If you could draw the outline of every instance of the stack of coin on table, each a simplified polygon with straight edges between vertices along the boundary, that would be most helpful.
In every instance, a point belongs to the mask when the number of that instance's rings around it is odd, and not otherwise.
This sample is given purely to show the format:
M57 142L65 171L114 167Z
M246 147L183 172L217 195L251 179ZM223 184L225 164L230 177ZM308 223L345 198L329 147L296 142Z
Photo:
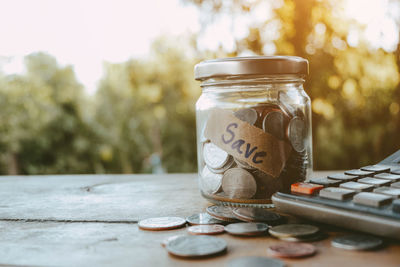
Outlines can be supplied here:
M278 140L291 145L291 149L290 154L279 176L280 177L273 177L254 167L242 160L235 158L209 140L204 135L200 138L203 143L202 148L202 153L205 165L200 174L200 186L203 193L211 199L224 200L223 198L244 200L247 199L270 199L273 193L280 191L286 191L290 189L290 185L296 182L305 180L307 174L308 160L307 152L305 142L307 131L305 119L303 113L300 109L296 109L282 101L281 105L273 104L258 104L252 107L237 110L233 113L235 117L255 127L260 128L265 132L273 136ZM275 157L284 158L282 154L285 149L282 147L275 147L276 151L267 151Z
M161 245L172 255L179 257L192 258L198 258L222 255L227 252L228 244L224 239L214 236L226 233L235 236L251 237L262 236L268 238L268 234L273 238L280 241L265 247L265 257L243 257L234 259L229 262L227 266L259 266L255 264L262 266L285 266L284 262L275 258L296 258L312 256L317 253L316 247L308 242L313 242L326 238L327 234L322 234L318 227L307 224L288 224L287 219L277 213L260 208L244 207L236 208L214 205L208 207L205 212L189 216L185 219L178 217L162 217L145 219L138 222L139 229L158 231L182 228L189 224L187 228L187 234L172 235L161 241ZM383 243L381 239L372 236L351 234L337 237L330 241L333 247L350 250L370 250L380 247Z

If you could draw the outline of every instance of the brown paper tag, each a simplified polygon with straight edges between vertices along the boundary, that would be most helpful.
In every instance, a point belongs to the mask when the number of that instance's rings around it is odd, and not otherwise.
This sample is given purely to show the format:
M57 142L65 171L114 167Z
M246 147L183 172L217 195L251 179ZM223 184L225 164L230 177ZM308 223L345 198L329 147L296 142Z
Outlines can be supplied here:
M270 134L235 117L231 111L220 109L213 109L210 113L204 134L206 138L210 139L213 143L234 157L247 163L252 166L274 177L278 177L283 169L291 151L291 146L287 143L276 138Z

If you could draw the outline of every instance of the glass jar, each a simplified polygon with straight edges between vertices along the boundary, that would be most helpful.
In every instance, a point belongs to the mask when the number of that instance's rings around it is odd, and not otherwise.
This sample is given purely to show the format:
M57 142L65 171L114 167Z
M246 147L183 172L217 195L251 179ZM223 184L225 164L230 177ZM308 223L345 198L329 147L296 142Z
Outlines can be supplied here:
M267 208L272 207L271 196L278 191L289 191L291 184L304 180L310 176L312 171L311 101L303 88L304 79L308 72L308 61L300 57L282 56L273 56L269 57L240 57L203 61L195 66L195 79L201 81L202 93L196 104L197 146L199 185L202 195L213 203L234 206L254 206Z

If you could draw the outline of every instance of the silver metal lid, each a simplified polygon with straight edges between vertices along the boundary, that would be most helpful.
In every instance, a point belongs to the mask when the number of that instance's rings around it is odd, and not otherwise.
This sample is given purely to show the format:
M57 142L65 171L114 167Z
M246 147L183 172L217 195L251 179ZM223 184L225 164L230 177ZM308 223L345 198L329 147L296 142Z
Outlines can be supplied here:
M265 75L288 74L308 75L308 61L304 58L293 56L255 56L253 57L236 57L202 61L196 65L194 71L196 80L203 80L214 77L229 76L252 75Z

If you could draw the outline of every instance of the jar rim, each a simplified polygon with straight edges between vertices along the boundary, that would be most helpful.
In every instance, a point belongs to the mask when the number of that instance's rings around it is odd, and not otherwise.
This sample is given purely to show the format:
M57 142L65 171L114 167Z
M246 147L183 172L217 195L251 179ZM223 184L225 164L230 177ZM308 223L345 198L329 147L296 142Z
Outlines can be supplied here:
M253 56L251 57L239 57L223 58L203 61L196 65L194 69L195 79L198 80L203 80L216 77L233 76L264 75L296 74L299 75L307 75L309 71L309 67L308 60L295 56Z

